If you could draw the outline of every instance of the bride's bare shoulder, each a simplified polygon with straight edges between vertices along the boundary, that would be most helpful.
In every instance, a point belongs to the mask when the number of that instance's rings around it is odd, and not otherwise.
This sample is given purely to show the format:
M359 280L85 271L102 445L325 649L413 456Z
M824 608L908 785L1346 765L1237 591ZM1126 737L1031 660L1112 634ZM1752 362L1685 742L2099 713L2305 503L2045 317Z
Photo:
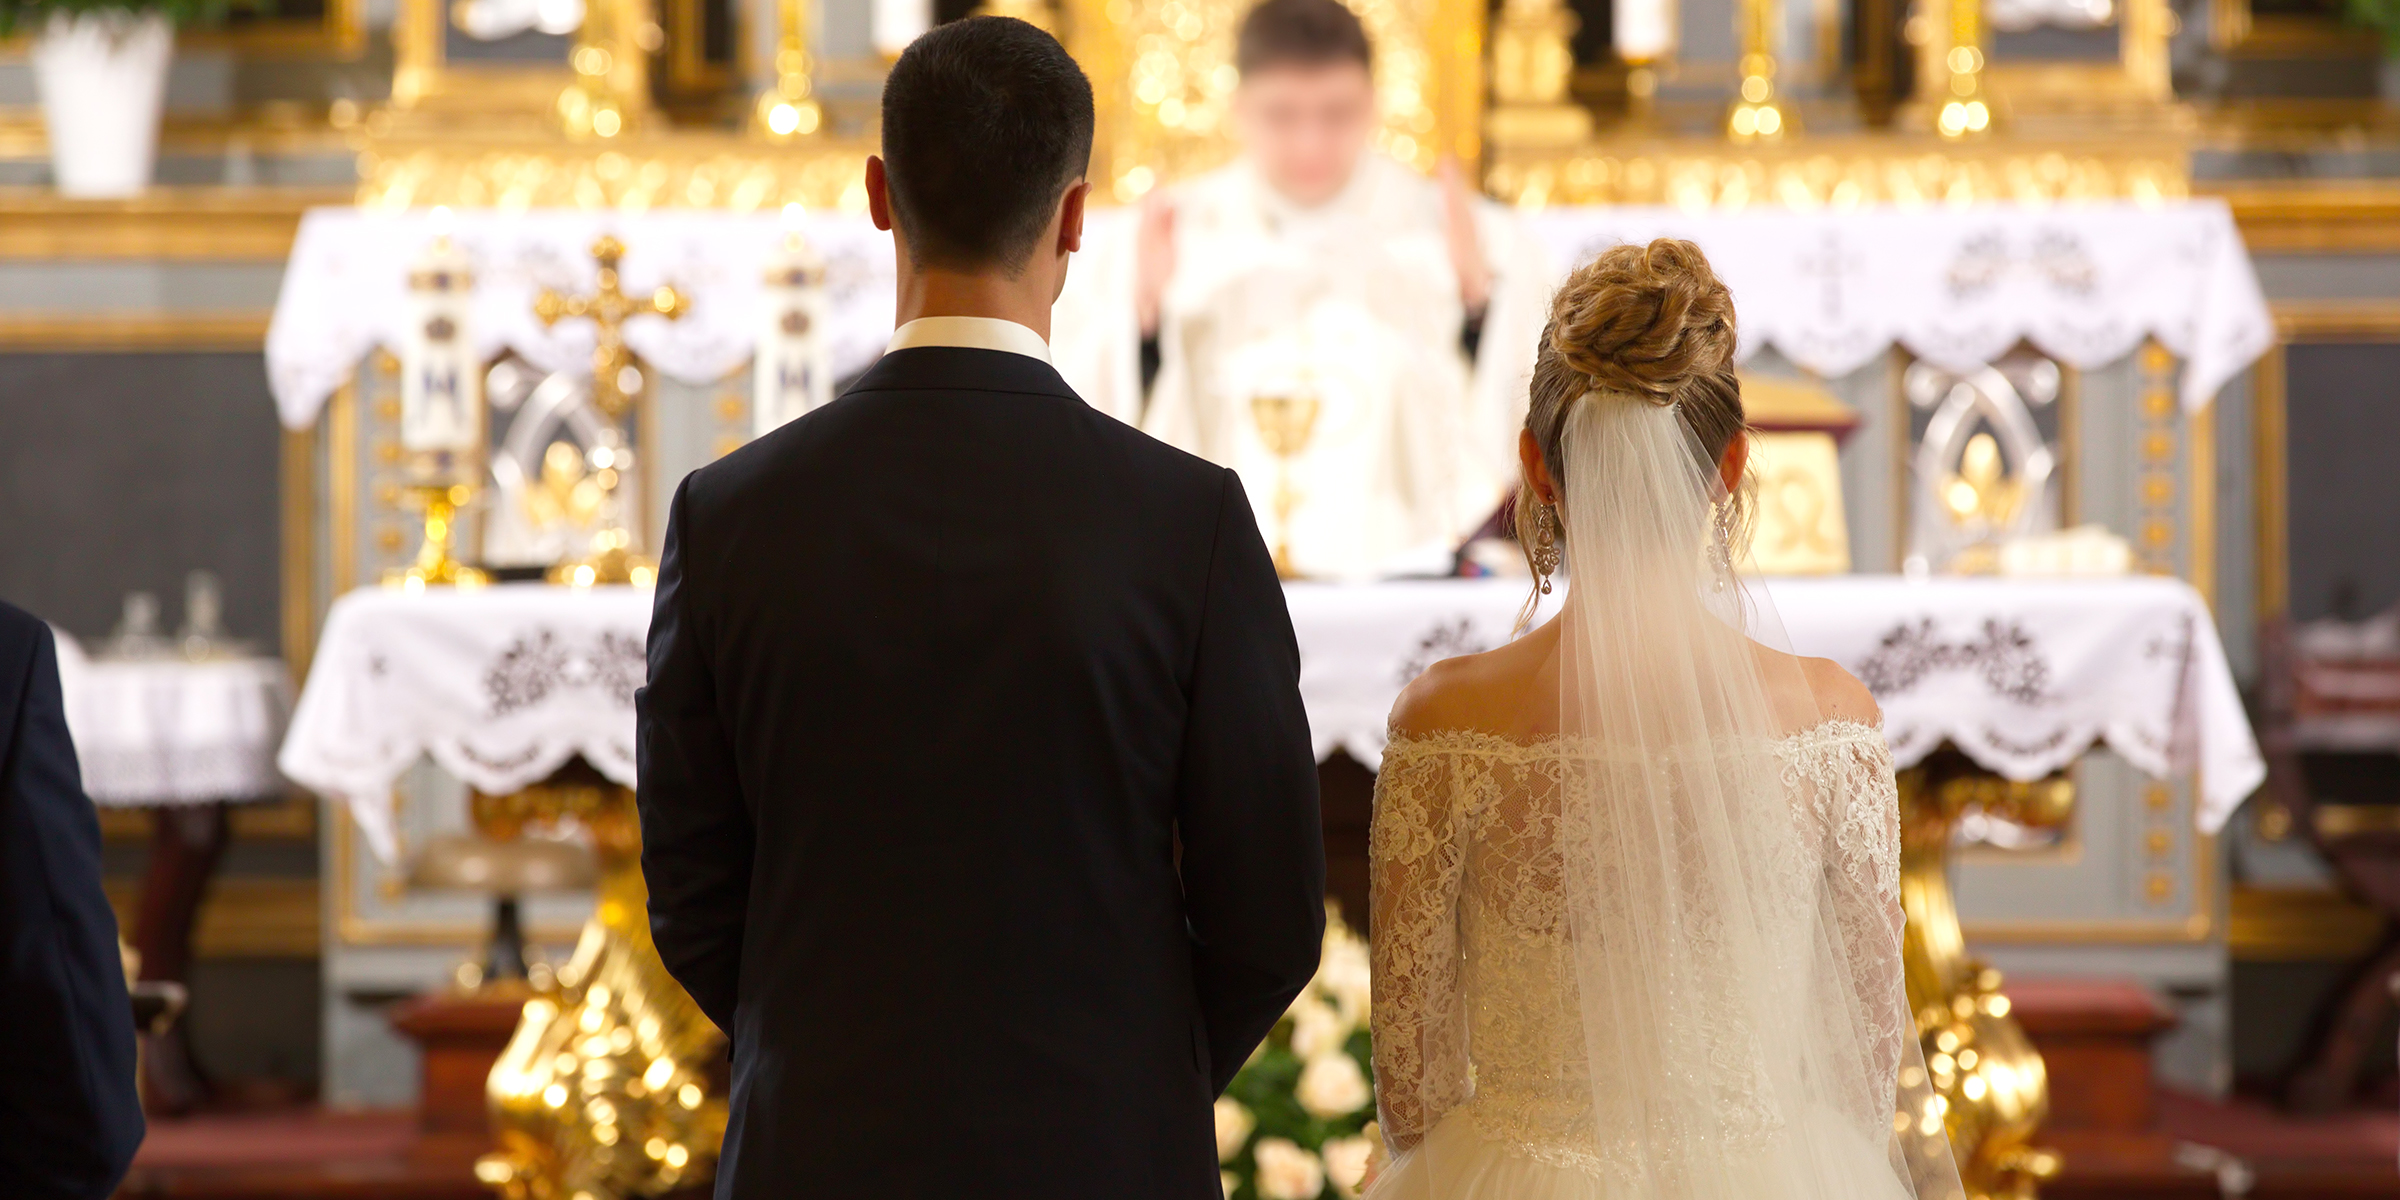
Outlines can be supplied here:
M1786 664L1785 671L1769 671L1769 678L1790 678L1789 666L1796 666L1818 721L1849 721L1874 726L1881 724L1881 710L1873 695L1865 686L1838 663L1831 659L1802 657L1759 646L1759 654L1775 663Z
M1498 649L1436 661L1405 687L1394 706L1389 724L1395 733L1420 736L1441 732L1479 732L1524 741L1555 732L1555 623L1536 629Z

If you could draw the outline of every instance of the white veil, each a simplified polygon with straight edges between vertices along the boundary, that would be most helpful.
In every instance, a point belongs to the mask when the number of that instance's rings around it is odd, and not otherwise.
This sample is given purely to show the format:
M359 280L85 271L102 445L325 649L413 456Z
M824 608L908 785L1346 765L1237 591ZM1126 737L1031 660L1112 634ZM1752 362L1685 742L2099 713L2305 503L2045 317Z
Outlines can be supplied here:
M1533 1023L1560 1031L1539 1082L1509 1087L1563 1096L1588 1088L1590 1128L1556 1130L1560 1162L1583 1170L1513 1175L1474 1142L1432 1137L1402 1149L1421 1161L1397 1193L1460 1200L1955 1200L1963 1194L1943 1129L1941 1101L1929 1093L1903 985L1897 880L1898 830L1889 759L1872 729L1826 720L1803 662L1787 653L1768 597L1724 551L1722 485L1675 408L1632 395L1596 390L1573 402L1561 438L1559 515L1571 583L1559 621L1559 740L1523 749L1524 759L1492 792L1542 796L1518 815L1498 795L1460 796L1487 823L1515 823L1504 835L1552 844L1547 813L1556 811L1555 855L1516 855L1496 867L1462 846L1466 874L1500 869L1556 879L1559 908L1532 921L1563 932L1567 953L1549 952L1516 995L1467 995L1454 1023L1429 1022L1425 1054L1483 1061L1501 1047L1469 1045L1469 1028L1498 1027L1491 1008L1552 1009ZM1498 1087L1428 1068L1411 1111L1433 1118L1460 1107L1497 1126ZM1498 958L1526 954L1523 939L1473 933L1502 923L1462 905L1469 943Z
M1736 573L1722 484L1674 406L1598 391L1581 397L1567 417L1561 448L1566 561L1574 576L1560 628L1562 829L1566 916L1601 1141L1647 1182L1643 1195L1711 1200L1862 1200L1882 1196L1949 1200L1960 1191L1940 1115L1923 1070L1904 991L1897 882L1898 828L1887 756L1857 728L1828 722L1807 669L1789 649L1764 587ZM1919 1095L1896 1095L1905 1078Z

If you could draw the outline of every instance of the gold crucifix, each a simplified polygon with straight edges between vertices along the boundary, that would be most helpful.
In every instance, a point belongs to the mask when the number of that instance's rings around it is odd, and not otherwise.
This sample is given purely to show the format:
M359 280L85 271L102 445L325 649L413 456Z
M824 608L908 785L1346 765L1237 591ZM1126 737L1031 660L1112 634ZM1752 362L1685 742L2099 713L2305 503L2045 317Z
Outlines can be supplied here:
M590 250L598 265L598 286L589 296L571 297L545 287L536 298L535 313L547 328L566 318L590 318L595 330L592 390L594 404L613 420L621 419L642 383L622 336L622 324L633 315L653 314L676 321L689 310L689 300L670 285L662 285L645 298L630 297L621 289L619 267L626 247L613 236L603 234Z
M599 525L584 556L554 565L549 574L554 581L581 586L616 583L648 584L655 576L654 563L637 551L634 523L622 485L635 465L635 456L622 427L625 416L647 387L623 340L622 326L632 316L650 314L674 321L688 311L689 301L673 287L663 285L645 297L630 297L621 288L619 266L626 249L616 237L604 235L593 244L592 253L598 264L598 286L589 296L569 297L548 288L538 294L534 313L548 327L565 318L591 319L595 332L591 394L593 404L608 420L584 455L598 489L595 517Z

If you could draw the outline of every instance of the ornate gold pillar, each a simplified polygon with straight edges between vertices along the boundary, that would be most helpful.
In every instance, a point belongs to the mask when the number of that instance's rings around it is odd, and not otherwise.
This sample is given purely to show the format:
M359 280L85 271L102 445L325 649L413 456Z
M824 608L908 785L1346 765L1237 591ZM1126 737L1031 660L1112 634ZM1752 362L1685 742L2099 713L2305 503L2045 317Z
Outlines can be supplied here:
M1487 119L1488 134L1499 144L1513 146L1567 145L1579 142L1591 135L1591 115L1569 97L1569 86L1574 68L1571 40L1580 21L1560 0L1505 0L1491 34L1491 76L1494 107Z
M2062 776L2020 784L1984 772L1947 747L1899 775L1902 840L1901 889L1907 924L1903 949L1907 996L1915 1016L1927 1073L1970 1200L2032 1200L2041 1181L2056 1176L2060 1158L2029 1143L2047 1113L2047 1075L2041 1058L2012 1018L2000 974L1966 952L1950 888L1949 849L1956 821L1973 808L2033 827L2054 826L2066 818L2073 806L2073 785Z
M601 868L597 905L568 963L556 971L554 986L527 1002L518 1030L488 1076L487 1092L500 1147L477 1162L477 1177L508 1200L607 1200L659 1194L710 1178L723 1137L727 1107L709 1078L724 1038L664 968L649 934L634 793L582 767L507 797L475 796L477 824L493 836L514 836L526 823L576 821L590 831Z

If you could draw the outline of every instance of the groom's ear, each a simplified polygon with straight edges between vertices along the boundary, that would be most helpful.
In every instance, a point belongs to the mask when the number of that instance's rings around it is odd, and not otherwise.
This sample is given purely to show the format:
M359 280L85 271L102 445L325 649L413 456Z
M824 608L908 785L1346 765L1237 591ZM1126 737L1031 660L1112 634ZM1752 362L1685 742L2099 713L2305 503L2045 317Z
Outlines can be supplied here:
M879 155L870 155L865 166L865 185L871 218L877 230L888 232L893 229L888 188L887 167Z
M1060 202L1058 252L1064 255L1079 252L1082 244L1086 211L1091 185L1088 179L1079 179L1064 192Z

